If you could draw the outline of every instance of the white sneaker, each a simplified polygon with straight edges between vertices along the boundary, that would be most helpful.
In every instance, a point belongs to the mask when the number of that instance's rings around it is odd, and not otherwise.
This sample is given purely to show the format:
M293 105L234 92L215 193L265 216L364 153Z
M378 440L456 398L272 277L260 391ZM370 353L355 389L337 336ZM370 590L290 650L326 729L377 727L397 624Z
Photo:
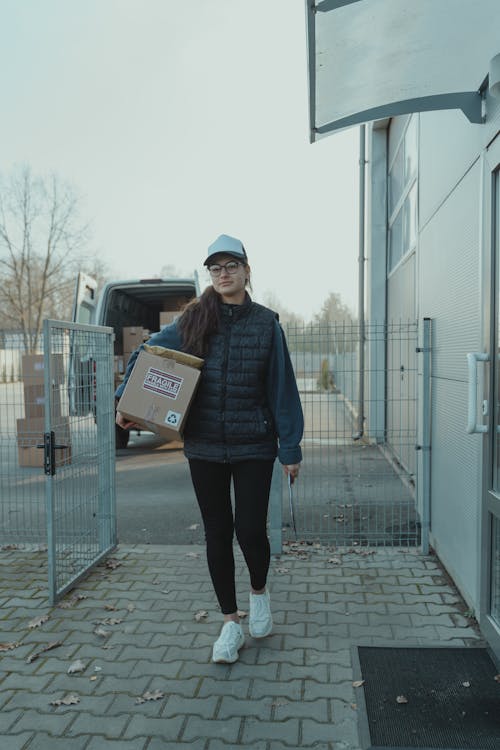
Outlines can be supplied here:
M238 651L243 645L245 640L243 631L241 625L233 621L227 621L224 625L218 638L213 647L212 661L216 663L234 663L238 658Z
M270 605L270 597L267 590L262 594L254 594L250 591L249 633L254 638L262 638L267 636L272 632L273 623Z

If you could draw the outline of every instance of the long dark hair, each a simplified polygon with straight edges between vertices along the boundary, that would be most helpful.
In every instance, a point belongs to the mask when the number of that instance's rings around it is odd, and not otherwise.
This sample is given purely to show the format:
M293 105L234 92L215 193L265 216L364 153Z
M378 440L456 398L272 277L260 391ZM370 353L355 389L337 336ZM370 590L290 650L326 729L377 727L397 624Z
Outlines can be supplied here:
M183 343L183 351L202 358L207 356L210 336L217 331L219 320L219 306L220 296L212 286L208 286L199 297L189 302L185 307L178 323Z

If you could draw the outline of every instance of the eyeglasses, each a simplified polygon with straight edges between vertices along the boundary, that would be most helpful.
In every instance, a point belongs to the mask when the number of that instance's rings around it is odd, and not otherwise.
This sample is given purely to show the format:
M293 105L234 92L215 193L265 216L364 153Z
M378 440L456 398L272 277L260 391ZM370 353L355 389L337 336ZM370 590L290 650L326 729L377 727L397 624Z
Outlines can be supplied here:
M209 272L212 276L216 277L220 276L223 270L227 271L228 274L234 274L238 271L238 267L245 264L238 261L231 261L224 264L218 264L212 265L208 267Z

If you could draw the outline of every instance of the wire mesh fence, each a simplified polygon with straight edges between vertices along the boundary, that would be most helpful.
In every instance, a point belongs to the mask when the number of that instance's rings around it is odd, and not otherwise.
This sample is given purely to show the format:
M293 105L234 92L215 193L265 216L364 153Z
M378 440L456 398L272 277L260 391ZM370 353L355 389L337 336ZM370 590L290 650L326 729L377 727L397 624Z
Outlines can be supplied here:
M286 334L303 406L305 421L303 445L304 462L299 480L293 487L296 525L299 539L342 545L413 546L420 543L420 523L416 508L417 354L418 327L416 322L396 322L364 325L364 358L360 358L360 330L357 324L341 322L326 325L286 326ZM288 500L286 493L283 499L284 537L291 541L293 535L289 522Z
M45 484L43 470L43 450L36 447L43 442L44 394L43 369L27 371L23 380L22 367L24 350L23 339L17 332L1 331L0 336L0 443L0 543L4 545L46 545ZM43 351L39 346L25 359L26 367L30 361L43 365Z
M49 570L53 574L54 592L59 592L114 543L115 516L114 499L114 441L113 356L112 331L47 320L36 350L26 353L23 338L14 332L0 332L0 440L0 544L26 548L47 547L49 552Z

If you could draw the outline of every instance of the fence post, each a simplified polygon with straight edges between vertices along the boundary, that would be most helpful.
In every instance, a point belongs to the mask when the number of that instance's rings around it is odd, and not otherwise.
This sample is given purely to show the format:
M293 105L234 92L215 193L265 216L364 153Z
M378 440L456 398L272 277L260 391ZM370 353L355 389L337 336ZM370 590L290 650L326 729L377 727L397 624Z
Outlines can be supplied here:
M424 555L429 553L430 516L430 502L431 486L430 482L431 462L431 318L424 318L423 323L421 343L417 350L422 356L420 399L420 409L419 432L417 449L421 458L419 471L417 477L417 489L418 505L421 516L421 550Z
M276 555L282 554L282 479L283 475L282 468L277 458L274 463L271 487L269 509L269 531L271 554Z

